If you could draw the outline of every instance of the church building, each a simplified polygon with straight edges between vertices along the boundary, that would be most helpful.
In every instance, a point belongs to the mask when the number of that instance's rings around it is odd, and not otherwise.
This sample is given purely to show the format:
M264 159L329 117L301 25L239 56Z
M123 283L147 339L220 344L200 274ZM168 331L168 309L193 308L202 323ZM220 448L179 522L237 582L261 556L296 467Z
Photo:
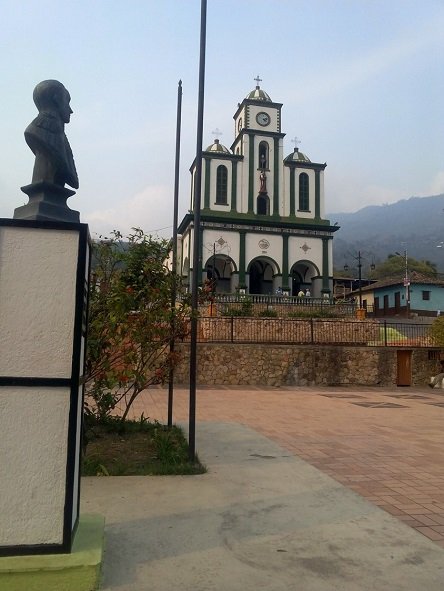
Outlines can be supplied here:
M217 292L231 293L268 294L281 293L293 296L308 289L313 298L331 294L333 268L332 245L333 233L339 228L324 218L324 173L327 163L314 163L296 147L292 153L284 157L281 118L282 103L275 103L259 85L258 77L256 87L239 105L234 115L235 135L231 147L227 148L217 139L203 151L200 240L199 269L202 279L215 279ZM178 265L185 284L191 283L193 252L193 201L196 166L194 161L191 167L191 206L178 228Z

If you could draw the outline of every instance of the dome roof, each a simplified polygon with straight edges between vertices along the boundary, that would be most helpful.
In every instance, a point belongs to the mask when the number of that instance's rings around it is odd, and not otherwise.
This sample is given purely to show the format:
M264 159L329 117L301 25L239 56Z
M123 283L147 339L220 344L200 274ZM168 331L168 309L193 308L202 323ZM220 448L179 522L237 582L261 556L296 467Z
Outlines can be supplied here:
M293 152L284 159L284 161L292 161L307 162L311 162L311 160L296 147Z
M231 154L231 152L225 146L220 143L219 139L215 139L214 143L209 146L204 150L207 152L219 152L227 154Z
M272 102L272 101L269 95L257 85L255 89L249 93L246 97L246 99L256 100L261 101L268 102Z

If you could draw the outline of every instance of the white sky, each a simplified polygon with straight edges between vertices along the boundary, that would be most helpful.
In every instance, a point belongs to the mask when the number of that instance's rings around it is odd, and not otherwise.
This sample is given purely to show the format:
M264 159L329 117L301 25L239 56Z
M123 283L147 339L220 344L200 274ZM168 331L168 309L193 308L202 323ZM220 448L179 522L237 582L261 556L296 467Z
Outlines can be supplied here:
M255 87L254 77L259 73L263 87L274 101L283 103L284 154L292 152L294 135L301 139L300 149L316 162L327 162L325 185L327 212L355 211L366 205L388 203L412 196L444 193L444 2L440 0L317 0L297 3L291 0L208 0L204 147L213 142L212 130L222 129L221 142L229 147L234 139L233 114L244 96ZM189 167L195 155L198 80L200 0L60 0L0 0L2 31L0 43L0 79L2 102L0 121L0 217L12 217L14 208L27 202L19 187L30 183L34 157L23 140L23 131L37 113L31 97L34 86L41 80L55 78L65 84L71 94L74 113L66 131L73 150L81 187L68 203L90 224L92 233L105 233L114 227L125 232L133 226L170 236L172 220L177 84L180 77L183 82L183 106L180 203L179 219L189 207Z

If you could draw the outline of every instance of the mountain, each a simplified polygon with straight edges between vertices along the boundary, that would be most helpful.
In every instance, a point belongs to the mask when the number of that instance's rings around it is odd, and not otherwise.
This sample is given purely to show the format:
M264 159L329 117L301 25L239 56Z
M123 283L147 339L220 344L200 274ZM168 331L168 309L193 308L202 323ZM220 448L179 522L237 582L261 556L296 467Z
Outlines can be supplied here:
M436 264L440 271L444 273L444 194L427 197L413 197L390 204L366 207L354 213L331 213L326 216L333 224L337 222L341 228L334 235L333 249L335 269L342 269L346 262L351 268L355 265L353 258L359 251L366 258L362 260L362 273L365 277L367 266L374 262L385 260L388 254L397 252L403 253L406 249L410 258L429 260Z

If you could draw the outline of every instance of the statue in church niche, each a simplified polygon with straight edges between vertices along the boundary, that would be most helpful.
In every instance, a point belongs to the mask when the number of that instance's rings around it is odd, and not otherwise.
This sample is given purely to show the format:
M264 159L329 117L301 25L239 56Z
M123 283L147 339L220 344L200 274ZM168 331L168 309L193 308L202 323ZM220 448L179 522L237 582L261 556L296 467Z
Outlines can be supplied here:
M262 170L260 174L260 184L259 193L267 193L266 180L267 177L266 176L265 171Z
M79 186L78 177L71 148L64 130L65 124L69 123L72 112L70 105L71 96L62 83L56 80L45 80L36 85L33 94L33 99L39 113L37 117L29 124L24 133L26 142L35 156L34 165L31 184L20 188L29 198L29 203L14 210L14 219L21 219L47 221L80 222L79 212L72 210L67 206L66 200L76 192L65 187L65 183L76 190Z
M47 182L64 187L65 183L76 189L80 186L71 149L64 131L65 124L69 123L72 112L70 105L71 96L62 83L55 80L46 80L38 84L34 90L33 99L39 114L25 130L25 139L35 156L35 161L32 179L32 183Z

